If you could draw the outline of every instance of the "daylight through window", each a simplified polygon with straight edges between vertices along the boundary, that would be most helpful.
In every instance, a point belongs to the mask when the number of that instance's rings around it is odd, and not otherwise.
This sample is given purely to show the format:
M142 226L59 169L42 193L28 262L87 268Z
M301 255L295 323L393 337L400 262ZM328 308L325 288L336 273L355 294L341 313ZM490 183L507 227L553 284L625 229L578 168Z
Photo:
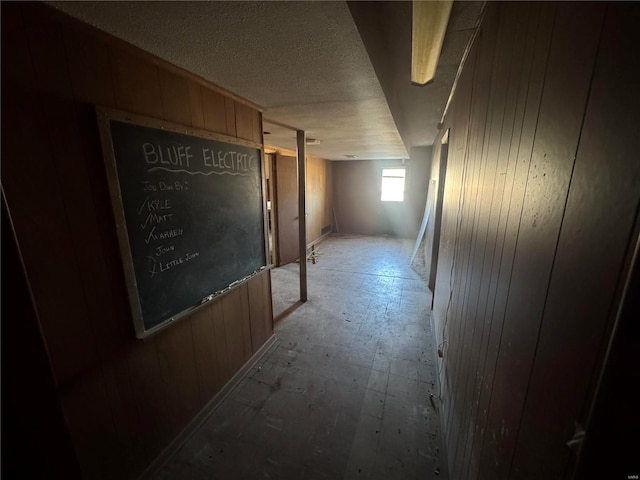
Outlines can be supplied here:
M406 168L390 168L388 169L382 169L381 197L381 201L388 202L400 202L404 201L404 192Z

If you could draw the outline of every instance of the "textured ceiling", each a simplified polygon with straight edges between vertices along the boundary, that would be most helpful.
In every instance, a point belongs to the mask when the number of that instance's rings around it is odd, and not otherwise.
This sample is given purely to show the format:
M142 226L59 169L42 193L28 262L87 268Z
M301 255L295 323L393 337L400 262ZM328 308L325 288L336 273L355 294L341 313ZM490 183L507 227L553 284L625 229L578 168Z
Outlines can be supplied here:
M368 52L398 128L407 146L423 146L432 144L438 131L437 127L441 119L462 57L476 27L483 5L482 1L454 1L434 81L426 86L411 85L411 42L412 6L411 2L384 1L353 1L348 3L351 12Z
M181 2L48 2L54 7L198 75L263 107L264 117L307 131L307 136L319 139L322 143L308 148L309 153L329 159L344 160L348 154L364 159L404 158L408 156L405 146L431 144L436 132L428 122L419 126L420 136L405 133L401 123L424 122L425 112L416 116L410 112L416 108L410 102L387 101L396 94L388 85L400 82L397 71L386 75L386 83L378 78L382 70L402 66L410 52L410 2L374 2L366 7L375 16L389 16L390 23L379 30L387 44L382 54L373 55L369 45L365 49L362 25L354 23L353 8L344 2L323 1L307 2ZM430 90L438 90L437 101L426 102L432 118L439 117L445 104L462 50L448 67L448 79ZM274 132L264 137L266 143L295 149L295 134L266 123L265 130ZM373 66L370 57L385 67ZM398 28L403 34L393 35ZM409 45L404 45L408 33Z

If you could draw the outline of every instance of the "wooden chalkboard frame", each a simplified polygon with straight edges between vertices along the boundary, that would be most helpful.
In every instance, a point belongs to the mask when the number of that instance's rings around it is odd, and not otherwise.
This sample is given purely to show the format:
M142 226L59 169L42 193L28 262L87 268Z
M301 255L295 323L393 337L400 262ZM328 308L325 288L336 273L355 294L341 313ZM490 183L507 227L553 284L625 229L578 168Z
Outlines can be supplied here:
M274 266L269 263L268 246L268 228L266 196L266 184L264 154L264 145L255 142L174 123L154 118L126 112L107 107L97 106L95 107L112 208L115 217L116 228L132 317L137 338L144 339L154 335L170 326L179 320L192 314L247 282L255 276L264 274ZM124 207L110 123L113 120L139 126L152 128L230 144L254 148L260 151L260 176L264 241L265 263L258 271L243 278L237 279L222 290L212 292L200 302L164 320L159 324L147 329L145 325L137 284Z

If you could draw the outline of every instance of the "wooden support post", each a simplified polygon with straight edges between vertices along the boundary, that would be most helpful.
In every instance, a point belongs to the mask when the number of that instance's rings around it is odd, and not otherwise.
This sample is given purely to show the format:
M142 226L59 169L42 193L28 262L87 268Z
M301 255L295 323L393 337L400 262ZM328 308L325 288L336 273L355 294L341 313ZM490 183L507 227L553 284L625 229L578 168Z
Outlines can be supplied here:
M299 221L299 254L300 276L300 299L303 303L307 301L307 272L306 249L306 206L305 202L306 188L306 135L304 130L297 130L297 151L298 173L298 199Z

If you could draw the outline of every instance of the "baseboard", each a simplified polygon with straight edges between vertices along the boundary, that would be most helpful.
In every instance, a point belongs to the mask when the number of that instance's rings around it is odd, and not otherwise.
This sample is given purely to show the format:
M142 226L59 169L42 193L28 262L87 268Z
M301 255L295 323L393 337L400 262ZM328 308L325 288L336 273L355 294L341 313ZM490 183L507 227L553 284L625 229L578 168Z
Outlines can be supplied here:
M307 244L307 250L309 250L312 246L316 246L317 245L324 240L334 232L332 231L330 231L322 235L316 239L311 242Z
M222 388L189 423L159 455L153 461L138 478L138 480L149 480L155 476L159 471L170 459L191 437L207 420L217 409L239 383L249 370L255 366L269 349L276 343L277 339L273 334L256 352L233 376Z

